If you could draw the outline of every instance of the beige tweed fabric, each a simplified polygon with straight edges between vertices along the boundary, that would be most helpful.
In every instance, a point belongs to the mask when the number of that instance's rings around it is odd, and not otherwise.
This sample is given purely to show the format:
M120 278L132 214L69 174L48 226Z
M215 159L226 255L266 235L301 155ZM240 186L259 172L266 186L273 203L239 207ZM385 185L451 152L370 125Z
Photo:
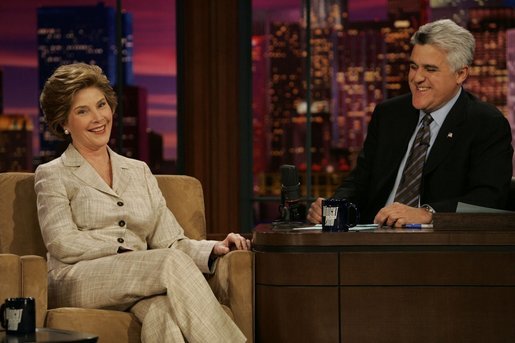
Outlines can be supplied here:
M116 309L122 310L137 302L130 310L142 321L142 342L181 342L183 334L188 342L244 342L245 338L215 298L203 275L194 264L191 258L178 249L170 248L126 253L102 258L91 261L84 261L58 271L50 271L50 277L53 281L49 288L49 296L60 303L74 306Z
M113 188L109 187L71 144L61 157L38 167L35 177L39 221L48 254L49 280L49 307L63 307L67 306L127 310L132 306L132 310L142 322L142 340L146 342L170 342L181 341L183 335L188 342L240 342L246 339L218 303L201 272L210 272L208 261L215 241L197 241L188 239L173 215L168 209L154 177L145 163L123 157L109 150L113 172ZM134 250L133 252L118 254L118 247ZM143 298L143 303L133 305Z

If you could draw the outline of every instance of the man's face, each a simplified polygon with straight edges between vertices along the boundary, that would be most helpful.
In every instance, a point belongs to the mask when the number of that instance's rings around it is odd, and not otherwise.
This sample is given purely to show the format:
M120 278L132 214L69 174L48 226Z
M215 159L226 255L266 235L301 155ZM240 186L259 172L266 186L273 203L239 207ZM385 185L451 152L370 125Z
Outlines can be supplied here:
M456 95L461 85L468 75L468 68L466 67L454 72L448 62L446 53L433 45L426 44L424 45L415 45L412 51L410 61L409 80L409 84L412 95L412 103L414 107L427 113L430 113L440 108L454 96Z

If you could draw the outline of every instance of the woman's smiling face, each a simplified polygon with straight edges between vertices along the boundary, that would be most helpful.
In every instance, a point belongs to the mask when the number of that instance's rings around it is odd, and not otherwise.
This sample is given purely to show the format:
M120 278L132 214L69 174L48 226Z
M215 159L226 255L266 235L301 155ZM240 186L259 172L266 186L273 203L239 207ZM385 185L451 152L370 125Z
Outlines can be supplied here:
M67 121L63 127L70 132L73 144L78 151L94 151L107 147L110 137L112 126L113 113L102 91L95 87L89 87L79 91L74 95Z

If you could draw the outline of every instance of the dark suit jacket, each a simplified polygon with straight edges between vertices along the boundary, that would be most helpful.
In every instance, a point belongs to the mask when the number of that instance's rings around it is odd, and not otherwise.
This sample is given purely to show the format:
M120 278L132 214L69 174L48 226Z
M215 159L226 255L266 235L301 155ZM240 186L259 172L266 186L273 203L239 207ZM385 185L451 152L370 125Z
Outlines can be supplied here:
M422 183L421 203L430 205L438 212L455 212L458 201L477 205L496 208L505 208L512 172L512 163L513 151L510 125L502 113L493 106L480 101L469 93L463 90L444 122L432 147L424 167ZM361 222L370 223L380 209L384 206L393 186L402 159L407 150L408 143L418 123L419 113L411 104L411 94L406 94L386 101L376 106L370 122L364 146L358 158L356 167L335 193L335 198L345 198L355 203L361 210Z

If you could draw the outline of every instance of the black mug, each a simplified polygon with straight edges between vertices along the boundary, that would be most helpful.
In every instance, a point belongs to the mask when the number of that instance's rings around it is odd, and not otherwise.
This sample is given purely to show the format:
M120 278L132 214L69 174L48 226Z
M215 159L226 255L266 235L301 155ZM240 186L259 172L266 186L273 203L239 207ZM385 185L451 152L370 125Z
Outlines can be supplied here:
M348 231L350 227L356 226L359 221L359 211L356 206L356 205L344 199L326 199L322 201L322 231L331 232Z
M0 308L0 323L2 327L6 329L7 334L23 335L30 334L35 332L35 299L31 297L26 298L7 298Z

